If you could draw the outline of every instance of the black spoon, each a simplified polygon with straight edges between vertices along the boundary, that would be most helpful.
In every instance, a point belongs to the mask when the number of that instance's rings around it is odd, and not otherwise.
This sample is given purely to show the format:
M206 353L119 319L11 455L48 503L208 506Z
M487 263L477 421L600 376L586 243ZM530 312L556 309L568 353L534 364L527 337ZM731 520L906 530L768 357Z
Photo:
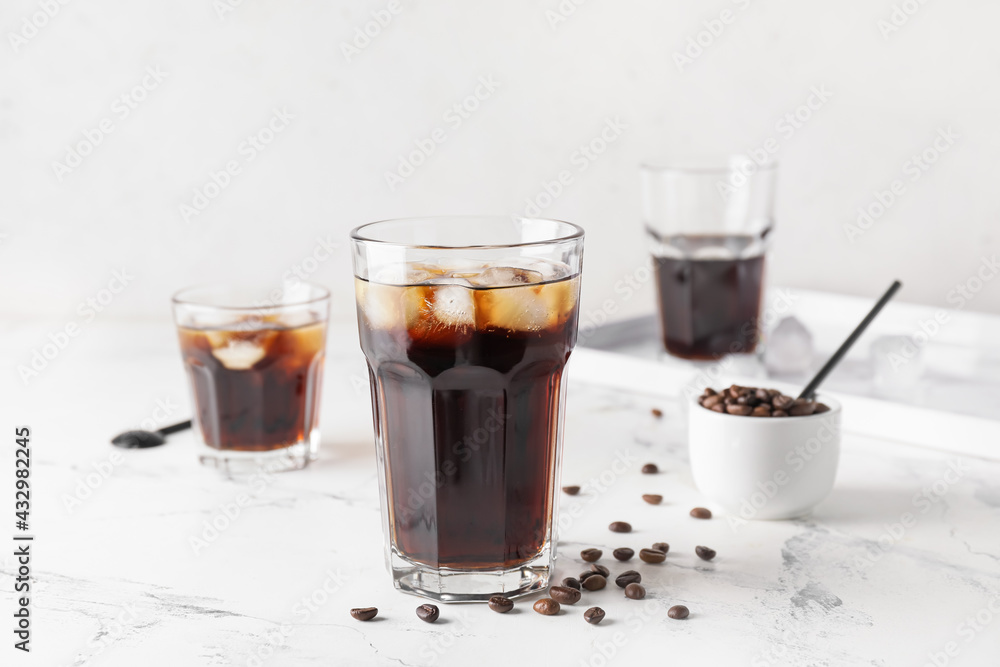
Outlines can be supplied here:
M158 446L164 444L166 440L165 436L191 428L192 424L191 419L190 420L167 426L156 431L136 430L128 431L120 434L112 439L111 443L116 446L123 448L148 448Z
M827 376L846 354L851 347L901 286L900 281L896 280L892 284L863 319L815 376L800 393L799 398L813 400L816 390Z

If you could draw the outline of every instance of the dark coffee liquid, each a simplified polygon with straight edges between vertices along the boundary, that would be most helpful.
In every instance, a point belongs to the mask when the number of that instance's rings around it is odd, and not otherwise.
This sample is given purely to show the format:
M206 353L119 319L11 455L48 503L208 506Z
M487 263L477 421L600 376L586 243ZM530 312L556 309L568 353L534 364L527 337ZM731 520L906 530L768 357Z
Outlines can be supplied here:
M373 327L359 307L361 345L367 357L372 380L376 435L384 443L384 465L393 545L404 557L434 567L465 569L511 568L538 556L549 534L557 461L557 432L564 368L577 335L576 281L565 280L540 285L471 289L476 311L476 324L447 325L427 317L410 317L409 325ZM575 296L545 327L519 331L492 323L516 310L510 308L515 290L545 290L556 310L563 294ZM400 290L400 300L413 299L415 290L434 288L375 286L383 290Z
M312 430L317 427L325 325L318 323L302 327L239 331L200 330L181 327L179 331L182 354L193 385L197 421L207 446L223 450L252 451L270 451L308 440Z
M698 259L663 256L653 257L660 305L661 330L665 347L670 354L689 359L714 359L732 353L749 353L755 350L759 336L759 321L764 269L764 255L730 259ZM709 247L726 247L738 251L749 244L751 237L735 236L724 237L702 236L688 236L683 239L686 252Z

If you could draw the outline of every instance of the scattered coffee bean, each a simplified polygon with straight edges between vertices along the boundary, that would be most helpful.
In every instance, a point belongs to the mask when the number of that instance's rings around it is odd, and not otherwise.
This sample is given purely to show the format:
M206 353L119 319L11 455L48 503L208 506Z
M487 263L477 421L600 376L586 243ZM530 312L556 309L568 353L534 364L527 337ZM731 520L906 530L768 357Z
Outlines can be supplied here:
M580 580L574 577L567 577L562 580L562 586L578 590L581 590L581 585Z
M581 582L584 589L591 591L601 590L605 588L607 583L605 576L595 573L594 573Z
M660 551L665 554L669 552L669 544L664 542L658 542L653 544L651 548L655 550Z
M696 546L695 550L698 557L704 560L709 561L713 559L716 555L716 551L707 547L701 546Z
M374 618L378 614L378 609L374 607L369 607L367 608L352 608L350 611L351 616L357 620L362 621L368 621Z
M631 559L634 555L634 550L630 548L618 548L613 551L613 557L620 561L627 561Z
M628 599L640 600L645 597L646 592L643 586L637 583L630 583L625 588L625 594Z
M618 587L623 588L632 583L640 583L642 578L640 573L634 570L629 570L622 573L616 577L615 582Z
M599 607L590 607L584 614L584 618L587 623L597 625L605 618L605 611Z
M651 412L654 417L658 419L662 418L664 413L663 412L663 411L657 408L652 408Z
M574 486L566 486L562 487L562 491L568 495L575 496L580 492L581 488L578 486L572 485Z
M652 564L658 564L664 562L666 553L660 550L644 548L639 551L639 556L642 561Z
M426 604L416 607L416 615L422 620L429 623L435 622L439 617L439 609L437 606L430 604Z
M599 574L600 573L590 570L581 573L578 578L582 585L588 578Z
M663 498L662 495L654 494L643 494L642 499L649 504L655 505L659 505L662 501Z
M596 563L591 565L591 571L602 576L607 577L611 574L608 568L602 565Z
M632 531L632 527L629 523L621 521L615 521L610 524L609 528L612 532L623 533L628 533Z
M644 474L654 474L658 473L658 466L654 463L648 463L642 466L641 471Z
M668 611L668 616L673 619L677 619L679 620L686 619L689 615L689 610L686 606L682 605L676 605L671 607Z
M489 598L488 605L490 609L498 613L506 613L513 609L514 604L512 600L500 595L496 595Z
M727 406L726 410L728 414L740 416L746 416L751 414L753 409L750 406L744 405L735 404Z
M533 606L534 611L543 615L556 615L560 610L560 604L552 598L543 598L536 601Z
M580 554L582 559L586 562L594 562L600 559L603 553L600 549L593 548L589 548L584 550Z
M695 507L689 512L690 516L700 519L712 519L712 514L710 510L706 508L699 507Z
M581 591L570 587L554 586L549 589L549 594L552 599L561 604L565 604L572 605L579 601L581 597Z

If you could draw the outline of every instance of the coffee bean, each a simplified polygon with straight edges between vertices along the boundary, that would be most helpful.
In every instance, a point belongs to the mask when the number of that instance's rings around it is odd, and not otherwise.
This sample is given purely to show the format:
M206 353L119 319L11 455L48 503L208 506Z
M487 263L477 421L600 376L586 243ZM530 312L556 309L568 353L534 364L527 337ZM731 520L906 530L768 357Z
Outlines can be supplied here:
M643 586L637 583L630 583L625 588L625 594L628 599L640 600L645 597L646 592Z
M613 551L614 558L620 561L627 561L631 559L634 555L634 550L630 548L618 548Z
M570 587L554 586L549 589L549 594L552 599L561 604L565 604L572 605L579 601L581 597L581 591Z
M662 495L654 494L643 494L642 499L646 502L653 505L659 505L662 501L663 498Z
M789 416L787 411L779 409L775 409L771 414L772 417L785 417Z
M755 397L761 402L765 403L770 402L771 398L771 394L766 389L758 388L755 392Z
M612 532L623 533L628 533L632 531L632 527L629 523L621 521L615 521L610 524L609 528Z
M689 615L689 610L686 606L682 605L676 605L671 607L668 611L668 616L673 619L677 619L679 620L686 619Z
M582 581L583 588L592 591L600 590L606 587L607 581L603 575L595 573Z
M746 416L752 413L752 409L750 406L737 404L727 406L726 410L729 414L739 416Z
M772 405L775 409L784 410L788 410L792 406L794 399L788 396L782 395L778 395L772 398Z
M741 395L736 398L735 403L737 405L747 405L747 398L749 397L743 396Z
M719 413L723 413L727 410L723 404L717 404L709 408L713 411L715 411Z
M796 399L795 402L788 411L791 416L807 416L813 414L816 407L816 403L811 401L807 401L803 399Z
M759 405L753 409L751 416L756 417L771 417L771 408L766 405Z
M663 417L663 411L657 408L653 408L651 411L652 415L656 418L659 419Z
M707 547L701 546L696 546L695 550L698 557L704 560L709 561L713 559L716 555L716 551Z
M658 473L658 466L654 463L648 463L642 466L641 471L644 474L654 474Z
M586 562L594 562L600 559L603 553L600 549L593 548L589 548L584 550L580 554L582 559Z
M618 587L623 588L632 583L640 583L642 578L640 573L634 570L629 570L622 573L616 577L615 582Z
M498 613L506 613L513 609L514 604L512 600L501 595L496 595L489 598L488 605L490 609Z
M589 577L594 576L600 574L596 572L591 570L589 570L581 573L578 578L582 585Z
M374 607L369 607L367 608L352 608L350 611L351 616L357 620L362 621L368 621L374 618L378 614L378 609Z
M704 399L702 403L701 403L703 407L710 409L716 405L722 404L724 400L723 396L717 395L713 395Z
M538 600L534 603L533 608L537 613L544 615L556 615L560 610L560 604L552 598L543 598Z
M709 509L700 507L695 507L690 512L690 516L695 518L702 519L712 519L712 514Z
M579 486L572 485L574 486L566 486L562 487L562 491L568 495L574 496L578 494L581 490Z
M599 574L606 577L609 576L610 572L608 568L602 565L594 563L596 564L592 564L590 568L593 573Z
M435 622L439 617L439 609L437 606L430 604L424 604L416 608L416 615L422 620L429 623Z
M658 542L653 544L651 548L655 550L660 551L665 554L669 552L669 544L664 542Z
M577 590L581 590L581 584L578 578L571 577L567 577L562 580L562 586Z
M831 408L825 404L821 403L816 403L814 414L821 414L830 411Z
M605 618L605 611L599 607L590 607L584 614L584 618L587 623L597 625Z
M702 396L705 397L715 395L717 392L713 389L710 387L705 387L702 393Z
M641 560L647 563L656 564L664 562L666 553L655 549L649 549L645 548L640 550L639 555Z

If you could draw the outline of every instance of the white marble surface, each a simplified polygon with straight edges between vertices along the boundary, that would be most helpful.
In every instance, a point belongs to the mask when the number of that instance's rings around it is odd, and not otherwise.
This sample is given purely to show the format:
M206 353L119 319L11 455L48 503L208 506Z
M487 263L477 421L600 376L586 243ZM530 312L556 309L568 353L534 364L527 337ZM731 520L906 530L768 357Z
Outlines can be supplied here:
M176 406L166 422L187 417L186 384L170 326L97 321L26 386L9 377L0 388L6 427L27 423L34 429L33 526L36 537L33 653L14 653L7 630L0 665L501 665L510 663L572 665L636 664L639 659L717 665L997 665L1000 645L1000 464L846 434L840 473L833 493L808 520L734 525L723 516L707 522L688 518L688 509L704 502L692 485L686 462L682 414L672 401L572 383L569 396L563 482L586 486L580 497L560 497L564 523L560 542L559 577L580 572L579 549L671 543L668 561L660 567L638 563L650 596L644 602L627 601L616 587L592 593L557 617L540 617L522 602L517 613L500 616L480 605L442 606L442 620L431 627L413 615L419 599L395 592L384 569L366 381L350 328L332 334L323 409L323 448L318 465L247 488L197 466L188 433L153 451L131 451L70 510L66 503L113 454L107 437L152 415L158 403ZM6 323L0 355L9 369L54 326ZM189 541L243 492L251 499L230 526L196 554ZM10 619L13 562L6 547L0 566L0 613ZM349 607L371 605L381 609L377 622L359 623L348 616ZM593 603L608 611L603 626L585 624L581 612ZM3 456L0 497L11 499L12 462ZM693 612L685 622L665 618L671 604L686 604ZM636 532L622 536L606 530L610 520L632 521ZM712 546L720 555L710 564L693 556L694 545ZM661 493L666 501L656 508L641 502L640 493ZM892 526L908 511L916 524L894 535ZM661 475L643 476L638 468L649 460L660 464ZM914 498L936 484L942 494L924 502ZM650 416L653 405L667 411L662 421ZM951 485L945 473L956 467L962 472ZM613 572L628 569L605 556Z

